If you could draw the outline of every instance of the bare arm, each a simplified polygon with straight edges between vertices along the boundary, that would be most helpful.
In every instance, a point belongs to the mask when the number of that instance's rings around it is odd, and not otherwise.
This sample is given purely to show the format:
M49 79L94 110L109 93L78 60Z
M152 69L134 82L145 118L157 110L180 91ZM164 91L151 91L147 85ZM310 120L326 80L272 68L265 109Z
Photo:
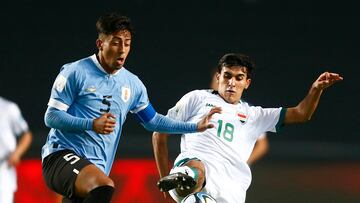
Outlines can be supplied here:
M164 177L164 176L168 175L169 171L169 167L168 148L168 134L162 133L154 132L152 138L153 147L154 155L156 162L160 178ZM163 192L164 196L169 202L173 202L170 196L167 192Z
M21 158L25 152L26 152L30 145L32 141L32 134L29 130L21 135L20 139L14 152L10 154L9 158L8 159L8 164L11 166L15 166L20 162Z
M288 108L285 117L285 124L300 123L310 120L319 103L320 97L324 89L343 79L340 75L335 73L323 72L319 77L312 85L308 93L302 101L295 107Z
M247 162L250 165L262 158L268 151L269 147L269 143L267 138L265 134L264 137L261 137L256 141L255 146Z
M160 178L166 176L169 172L169 167L168 148L168 134L154 132L152 138L153 147L154 155L156 162Z

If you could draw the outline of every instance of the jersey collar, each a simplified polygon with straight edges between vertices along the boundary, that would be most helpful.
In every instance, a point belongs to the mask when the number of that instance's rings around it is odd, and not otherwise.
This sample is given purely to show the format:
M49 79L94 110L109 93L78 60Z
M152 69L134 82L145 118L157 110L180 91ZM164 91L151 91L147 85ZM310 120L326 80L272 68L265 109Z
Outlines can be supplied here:
M96 56L96 54L94 54L90 57L96 66L98 69L99 67L99 70L108 75L109 75L109 73L106 72L99 62ZM123 66L121 69L116 71L114 74L111 74L112 75L116 75L123 69L125 68Z

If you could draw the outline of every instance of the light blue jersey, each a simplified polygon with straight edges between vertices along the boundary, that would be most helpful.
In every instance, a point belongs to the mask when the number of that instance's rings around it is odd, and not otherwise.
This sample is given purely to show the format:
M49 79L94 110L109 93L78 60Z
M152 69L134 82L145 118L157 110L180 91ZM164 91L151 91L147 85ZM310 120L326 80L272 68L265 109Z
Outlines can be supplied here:
M102 170L104 173L109 174L112 166L117 148L120 138L123 124L129 111L136 113L144 109L149 105L149 101L146 88L137 76L133 74L123 67L119 71L114 74L108 74L101 66L96 58L96 54L75 62L64 65L61 70L53 86L48 106L64 111L75 117L94 120L107 112L115 114L117 124L112 133L108 134L98 134L90 129L88 130L61 130L52 128L48 135L46 143L42 149L42 158L56 151L67 149L73 150L79 155L86 158Z

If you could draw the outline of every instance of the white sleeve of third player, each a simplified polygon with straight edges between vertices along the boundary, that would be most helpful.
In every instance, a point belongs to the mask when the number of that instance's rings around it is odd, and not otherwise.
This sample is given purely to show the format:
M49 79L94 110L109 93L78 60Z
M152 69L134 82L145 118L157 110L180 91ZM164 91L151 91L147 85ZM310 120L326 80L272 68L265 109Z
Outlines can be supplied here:
M201 99L201 91L199 90L195 90L190 92L185 95L177 102L175 106L170 109L169 110L167 116L174 119L183 121L187 121L194 116L200 107L198 104L200 103Z
M9 109L11 122L11 127L13 132L18 136L27 131L28 131L28 125L24 118L23 117L19 108L15 103L9 105Z

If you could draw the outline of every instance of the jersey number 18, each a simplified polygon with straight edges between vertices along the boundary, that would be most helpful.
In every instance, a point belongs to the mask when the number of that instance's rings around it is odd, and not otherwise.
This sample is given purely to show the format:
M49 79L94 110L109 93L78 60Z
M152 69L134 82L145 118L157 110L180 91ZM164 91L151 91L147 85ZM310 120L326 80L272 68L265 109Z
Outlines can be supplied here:
M224 125L224 129L222 132L223 126L223 120L218 120L218 121L219 126L218 124L217 136L220 137L221 137L222 134L222 137L227 141L232 142L233 138L234 129L234 125L230 123L225 123Z

